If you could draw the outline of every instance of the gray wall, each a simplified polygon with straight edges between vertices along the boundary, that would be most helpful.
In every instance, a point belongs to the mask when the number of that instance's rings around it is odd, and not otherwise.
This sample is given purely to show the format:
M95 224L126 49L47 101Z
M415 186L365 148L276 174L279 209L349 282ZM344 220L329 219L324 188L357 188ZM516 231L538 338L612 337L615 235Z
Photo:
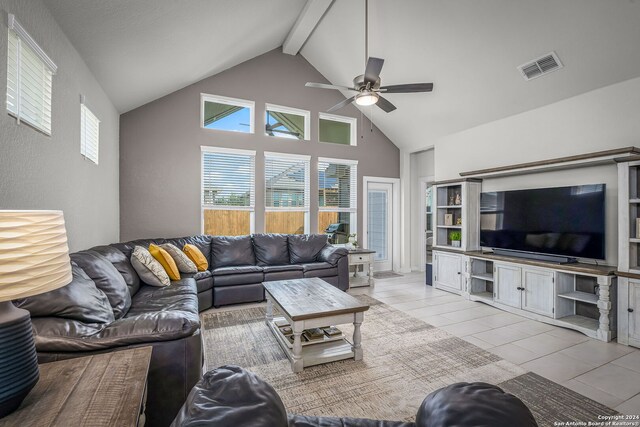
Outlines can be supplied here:
M358 118L358 146L343 146L318 142L318 113L327 109L344 98L338 91L304 88L306 81L324 82L322 75L300 56L285 55L277 49L159 99L122 115L120 125L120 193L121 239L126 240L143 237L189 235L201 233L200 174L201 146L214 146L256 150L256 233L264 230L264 151L268 151L311 155L311 197L310 224L312 233L317 227L317 156L358 160L358 234L362 234L362 176L399 177L399 150L375 127L370 132L370 124L353 105L340 110L336 114ZM245 134L201 129L200 122L200 93L205 93L252 100L256 103L256 134ZM308 110L311 112L311 141L297 141L264 136L264 103L269 103Z
M95 245L117 241L119 234L119 214L118 153L119 115L82 59L66 37L42 2L38 0L0 0L0 95L3 112L0 116L0 209L55 209L64 211L71 250L79 250ZM46 136L25 124L17 125L16 119L6 113L7 53L7 14L12 12L59 68L53 79L52 120L52 137ZM86 95L87 104L100 120L100 166L83 159L80 153L80 94Z
M599 89L537 109L483 125L441 139L435 143L435 167L437 180L459 178L459 172L592 152L627 146L640 146L640 96L640 77ZM606 263L612 265L617 264L617 175L615 163L607 165L492 179L483 181L483 191L604 183L607 187L606 202Z

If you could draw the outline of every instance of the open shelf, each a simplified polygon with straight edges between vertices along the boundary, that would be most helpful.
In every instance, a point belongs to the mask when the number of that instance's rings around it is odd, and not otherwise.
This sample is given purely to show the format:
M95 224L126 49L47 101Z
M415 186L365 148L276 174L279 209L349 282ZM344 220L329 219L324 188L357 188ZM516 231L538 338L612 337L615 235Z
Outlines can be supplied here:
M598 296L590 293L577 291L572 291L574 292L570 292L558 294L558 298L559 297L572 300L584 302L591 304L597 304Z
M437 206L438 209L451 209L462 208L463 205L444 205L440 206Z
M629 199L629 203L632 204L640 204L640 198L631 198L633 199Z
M584 328L592 330L598 330L599 326L599 320L584 316L578 315L573 315L569 316L563 317L558 320L560 320L573 325Z
M630 238L629 241L631 243L640 243L640 238Z
M491 292L480 292L476 293L471 293L470 296L473 297L480 299L491 301L493 301L494 297L493 293Z
M481 280L494 282L493 274L491 273L474 273L470 276L473 278L479 279Z
M462 229L462 226L460 225L453 225L449 226L445 225L438 225L437 228L455 229Z

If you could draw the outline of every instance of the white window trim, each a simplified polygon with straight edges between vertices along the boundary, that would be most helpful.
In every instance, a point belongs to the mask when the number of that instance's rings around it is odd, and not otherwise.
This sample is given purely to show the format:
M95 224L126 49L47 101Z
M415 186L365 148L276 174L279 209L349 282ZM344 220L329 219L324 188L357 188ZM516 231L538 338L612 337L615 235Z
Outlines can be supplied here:
M306 161L305 198L305 207L266 207L266 200L267 180L265 175L264 180L265 202L265 212L282 212L286 211L295 212L304 212L304 234L310 234L310 201L311 193L310 195L311 169L310 164L311 156L298 154L274 152L265 152L264 153L265 164L268 157L284 158L294 160Z
M204 122L205 102L211 102L232 105L240 107L249 108L250 113L249 134L255 134L255 102L253 101L216 95L201 93L200 112L200 122L201 128L211 131L218 131L229 132L246 133L246 132L222 130L223 129L212 129L205 127Z
M250 212L250 228L249 233L251 234L255 233L255 194L256 170L255 166L256 156L256 150L251 150L235 149L223 147L205 146L201 146L201 159L200 163L201 169L201 188L200 195L201 213L200 217L201 225L200 229L202 234L204 234L204 210L225 210L248 211ZM253 172L254 188L253 206L230 206L206 205L203 203L204 185L204 168L203 155L205 152L212 153L219 153L245 155L254 156L254 168Z
M28 44L29 46L51 71L54 76L57 71L57 66L29 34L19 22L13 14L8 14L8 27L16 33L22 41Z
M318 121L318 130L320 127L320 121L321 119L347 123L351 125L350 130L350 142L349 146L357 146L357 118L336 115L322 112L320 111ZM333 142L324 141L320 140L319 133L318 134L318 138L319 142L328 144L339 145L343 144L337 144Z
M265 127L266 127L267 117L267 112L271 111L302 116L304 117L304 135L303 140L310 141L310 111L301 109L266 103L265 106ZM275 138L280 138L282 137L272 136ZM266 128L264 133L266 134Z
M85 101L84 96L81 96L81 133L80 137L81 147L81 154L83 158L90 161L96 165L100 164L99 163L100 136L99 130L101 121L98 118L93 112L87 105ZM85 140L85 136L82 132L83 125L82 122L82 117L87 114L93 116L98 126L96 145L96 158L94 159L88 156L85 147L86 142Z

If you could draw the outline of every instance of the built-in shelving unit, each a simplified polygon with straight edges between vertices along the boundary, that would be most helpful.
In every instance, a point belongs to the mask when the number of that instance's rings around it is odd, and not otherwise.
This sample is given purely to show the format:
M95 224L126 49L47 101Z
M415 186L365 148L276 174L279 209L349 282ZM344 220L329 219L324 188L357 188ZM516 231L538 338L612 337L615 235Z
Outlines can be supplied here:
M469 284L468 288L469 298L473 300L493 300L495 295L494 288L494 265L493 261L471 257L469 260Z
M475 250L479 248L479 214L480 180L474 179L464 179L454 181L440 182L434 183L434 199L435 211L433 215L434 248L445 248L462 251L467 250ZM461 238L457 240L451 238L457 236Z

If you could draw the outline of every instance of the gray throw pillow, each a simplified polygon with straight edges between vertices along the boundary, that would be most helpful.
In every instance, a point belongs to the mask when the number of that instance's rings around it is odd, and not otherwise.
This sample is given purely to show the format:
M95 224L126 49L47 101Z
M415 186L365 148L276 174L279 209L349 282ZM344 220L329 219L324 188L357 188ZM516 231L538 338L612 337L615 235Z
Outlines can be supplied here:
M170 278L162 266L150 253L146 248L137 245L132 252L131 257L131 263L143 282L151 286L162 287L170 285Z
M194 262L189 259L184 252L174 245L170 243L167 243L159 245L162 249L166 250L173 259L181 273L197 273L198 269Z

